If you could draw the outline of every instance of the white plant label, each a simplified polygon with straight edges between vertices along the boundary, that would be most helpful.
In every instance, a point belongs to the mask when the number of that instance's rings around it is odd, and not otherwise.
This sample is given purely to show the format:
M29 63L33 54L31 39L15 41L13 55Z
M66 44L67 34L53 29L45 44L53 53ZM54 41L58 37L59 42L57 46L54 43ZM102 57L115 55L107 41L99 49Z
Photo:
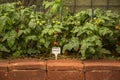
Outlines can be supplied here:
M55 56L55 60L57 60L58 53L59 55L61 52L61 48L59 47L53 47L52 50L52 54L56 55Z

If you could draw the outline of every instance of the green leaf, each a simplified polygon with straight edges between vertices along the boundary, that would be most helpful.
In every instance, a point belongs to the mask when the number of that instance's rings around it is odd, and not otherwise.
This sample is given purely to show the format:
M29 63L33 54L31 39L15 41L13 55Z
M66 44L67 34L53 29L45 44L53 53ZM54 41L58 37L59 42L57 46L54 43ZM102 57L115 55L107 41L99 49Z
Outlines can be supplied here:
M74 38L71 38L70 42L67 44L63 46L63 51L62 49L63 54L66 50L70 50L69 51L73 49L76 51L78 50L76 49L78 49L80 44L78 43L80 43L78 39L79 38L72 37Z
M31 30L28 28L24 30L22 30L24 34L29 34Z
M72 44L71 44L67 43L69 44L64 45L62 52L63 54L66 50L70 50L69 51L73 48Z
M80 27L74 27L72 31L70 32L76 33L81 32L82 26ZM79 33L78 37L80 35Z
M118 45L116 45L116 49L117 53L119 53L120 55L120 46Z
M29 25L30 28L35 29L36 25L36 23L34 19L30 21L28 25Z
M52 5L51 9L51 13L56 14L57 10L58 12L59 4L55 4L53 5Z
M43 38L39 39L39 42L45 44L45 40L46 39Z
M92 47L89 47L89 51L91 54L95 54L96 50Z
M78 28L80 30L77 32L77 36L84 36L85 35L85 36L90 36L93 35L98 32L98 29L97 26L91 23L87 23L83 26L84 27ZM77 29L77 28L76 29ZM77 30L76 31L77 31Z
M31 36L26 36L25 41L26 43L31 40L37 40L37 39L36 35L29 35Z
M99 35L102 36L107 36L105 35L112 36L113 35L113 31L106 27L101 27L103 28L99 28Z
M0 19L0 32L1 32L6 29L6 25L5 27L7 21L9 18L5 16L1 16Z
M54 25L53 28L55 29L56 28L63 29L64 27L60 25Z
M13 56L15 58L19 58L21 56L22 52L22 50L19 50L15 52L14 51Z
M29 54L39 53L39 51L32 48L29 48L27 51L28 55Z
M11 47L14 45L16 37L17 37L17 35L16 30L15 32L14 30L10 32L8 38L7 37L7 42L10 48Z
M17 34L15 30L13 30L7 33L6 34L3 38L3 41L7 40L7 43L10 48L14 45L15 41L16 37L17 39Z
M44 7L45 5L45 9L49 8L52 4L53 6L53 2L44 1L43 4Z
M86 58L93 55L94 54L99 53L99 51L102 47L102 43L99 36L93 35L95 36L90 36L82 40L81 44L81 48L80 53L81 51L82 58ZM88 54L89 54L89 55L88 56Z
M98 30L97 26L91 23L86 23L83 28L83 30L84 30L97 31Z
M57 28L53 29L57 32L61 32L61 29Z
M42 31L41 37L42 36L43 36L48 33L49 29L47 28L43 30Z
M111 54L111 52L110 51L105 49L106 48L102 48L101 50L100 48L100 53L103 54Z
M0 44L0 51L6 52L10 52L11 51L4 46L5 45Z
M55 32L55 30L53 29L49 29L48 33L49 35L53 35Z
M20 37L24 32L24 30L19 30L18 35L16 36Z
M50 41L46 41L44 45L47 49L48 48L50 44Z
M42 31L41 36L44 36L46 34L52 35L50 34L54 33L52 25L47 25L47 27L46 25Z

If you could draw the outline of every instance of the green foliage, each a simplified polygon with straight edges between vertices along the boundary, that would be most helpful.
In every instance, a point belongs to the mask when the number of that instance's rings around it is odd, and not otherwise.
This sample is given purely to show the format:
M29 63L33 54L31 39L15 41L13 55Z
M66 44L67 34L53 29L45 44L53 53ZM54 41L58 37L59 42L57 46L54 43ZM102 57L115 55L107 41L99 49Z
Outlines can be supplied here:
M70 50L74 49L74 51L77 51L79 47L79 43L80 43L77 37L72 37L74 38L70 38L72 39L68 42L70 43L65 44L62 51L64 53L66 50Z
M38 38L41 33L41 29L42 31L44 24L45 26L46 21L42 13L38 12L35 13L34 10L34 6L32 6L28 8L23 7L20 2L16 2L18 3L8 3L0 5L0 36L1 41L0 42L0 51L2 54L9 53L9 55L11 55L16 58L17 57L21 57L21 55L29 56L27 55L32 54L30 55L35 54L41 53L40 52L40 51L38 47L35 45L39 44L39 38Z
M15 58L21 57L23 56L28 57L35 56L41 54L45 55L47 53L48 55L51 51L51 48L56 45L52 43L57 42L56 46L59 46L62 48L62 52L63 54L66 50L77 54L81 55L81 59L96 58L104 58L107 56L111 56L113 57L117 55L118 56L120 52L120 15L114 13L110 11L104 11L99 9L95 9L93 19L91 19L91 9L81 11L73 15L67 12L64 12L65 11L63 7L63 1L61 0L55 0L51 2L49 2L45 1L44 4L43 4L50 14L34 11L35 6L25 7L19 2L15 3L11 3L1 4L0 7L0 57L7 54L5 57L11 56ZM63 12L61 15L62 10Z
M116 50L120 55L120 45L116 45Z
M46 1L42 4L45 6L45 10L46 9L50 7L51 9L50 10L51 14L55 14L60 11L57 10L60 10L63 4L62 0L55 0L51 2Z
M114 55L112 51L118 51L115 53L119 52L119 50L118 46L116 47L115 48L116 42L120 40L120 35L118 35L120 31L120 29L116 30L115 27L117 24L118 26L120 22L119 20L120 16L116 14L111 12L112 11L103 11L99 9L95 9L94 13L94 17L95 18L91 19L91 13L92 13L90 9L89 9L85 11L82 11L76 14L72 17L68 17L70 18L66 20L68 20L66 24L67 25L71 26L70 32L72 36L72 37L69 38L75 37L77 38L77 42L75 39L75 41L80 47L80 51L77 53L80 53L82 57L81 58L81 59L92 58L105 58L103 57L107 55L111 56ZM73 44L74 43L70 40L69 44L65 45L63 50L63 52L66 50L71 50L77 46L75 46ZM72 45L74 46L70 46ZM80 43L77 43L78 42Z

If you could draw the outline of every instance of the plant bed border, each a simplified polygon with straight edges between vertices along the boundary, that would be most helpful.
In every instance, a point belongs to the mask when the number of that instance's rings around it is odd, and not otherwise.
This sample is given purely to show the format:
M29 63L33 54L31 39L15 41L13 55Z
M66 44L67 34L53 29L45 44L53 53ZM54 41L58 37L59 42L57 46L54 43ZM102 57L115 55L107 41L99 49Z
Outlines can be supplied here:
M88 60L84 61L68 59L56 60L48 60L30 59L18 59L14 60L0 60L0 80L120 80L120 61L118 60Z

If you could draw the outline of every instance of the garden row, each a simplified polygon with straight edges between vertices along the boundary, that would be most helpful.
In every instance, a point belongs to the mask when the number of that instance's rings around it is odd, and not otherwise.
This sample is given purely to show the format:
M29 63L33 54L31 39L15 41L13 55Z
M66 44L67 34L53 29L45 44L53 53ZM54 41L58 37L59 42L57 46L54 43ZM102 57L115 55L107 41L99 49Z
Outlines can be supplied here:
M54 60L42 61L38 59L19 59L21 60L16 59L18 60L2 61L0 59L0 80L120 80L120 62L118 61L103 60L95 61L86 61L72 60L66 59L68 60Z
M35 10L35 6L25 7L19 2L15 3L10 3L0 4L0 56L1 58L12 57L16 58L19 57L31 57L49 54L51 53L52 46L53 47L57 46L61 47L62 53L60 54L64 54L67 50L68 53L80 54L82 59L91 58L113 58L120 55L120 15L114 13L109 10L108 11L104 11L99 9L94 9L94 14L92 14L93 12L91 9L85 10L74 14L74 15L70 13L69 9L65 7L62 7L62 2L59 2L62 0L56 0L51 3L49 2L44 2L44 7L45 5L46 12L39 12Z

